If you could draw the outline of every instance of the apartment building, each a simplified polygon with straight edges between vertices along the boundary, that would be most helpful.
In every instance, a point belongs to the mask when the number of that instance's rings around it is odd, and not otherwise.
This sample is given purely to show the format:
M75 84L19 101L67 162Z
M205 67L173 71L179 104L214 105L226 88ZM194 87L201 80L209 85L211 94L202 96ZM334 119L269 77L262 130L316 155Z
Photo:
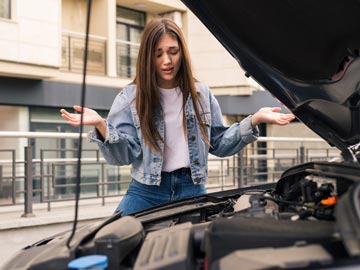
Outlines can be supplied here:
M82 78L87 0L0 0L0 131L25 131L72 132L77 131L60 119L59 108L70 108L75 104L79 104ZM168 16L179 24L185 33L192 58L196 78L209 85L219 101L226 122L236 121L264 106L275 106L277 102L265 91L261 91L256 83L246 76L236 61L189 10L178 0L93 0L91 17L87 83L86 106L96 109L105 116L116 94L134 78L137 54L142 30L147 21L156 16ZM267 134L271 136L280 132L278 127L263 127L263 135ZM11 139L3 139L0 143L1 148L12 144ZM17 145L20 155L25 141ZM295 132L293 128L288 130L283 134ZM298 130L293 134L301 135ZM63 145L70 147L66 141Z

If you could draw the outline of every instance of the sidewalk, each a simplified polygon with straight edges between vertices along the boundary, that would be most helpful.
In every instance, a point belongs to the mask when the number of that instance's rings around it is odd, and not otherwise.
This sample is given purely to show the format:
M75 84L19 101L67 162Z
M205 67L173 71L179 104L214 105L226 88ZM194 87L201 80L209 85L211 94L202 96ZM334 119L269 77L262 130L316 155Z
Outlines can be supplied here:
M46 203L37 203L33 205L33 212L34 216L28 217L22 217L24 210L24 205L6 206L0 206L0 230L16 229L28 227L53 224L66 223L74 220L75 212L75 201L67 201L65 202L55 202L51 203L51 210L48 212ZM79 201L78 221L94 220L111 216L113 212L122 198L122 196L105 198L105 204L103 207L101 199L83 199Z
M24 205L6 206L0 206L0 270L3 266L10 258L15 257L19 250L40 240L67 230L71 229L75 214L75 201L66 201L64 202L57 202L51 203L51 210L47 211L47 203L37 203L33 205L33 211L34 216L28 217L22 217L24 210ZM122 196L118 196L105 199L105 204L103 207L101 199L83 199L79 201L78 222L78 226L90 223L94 223L104 218L111 216L113 212L122 198Z

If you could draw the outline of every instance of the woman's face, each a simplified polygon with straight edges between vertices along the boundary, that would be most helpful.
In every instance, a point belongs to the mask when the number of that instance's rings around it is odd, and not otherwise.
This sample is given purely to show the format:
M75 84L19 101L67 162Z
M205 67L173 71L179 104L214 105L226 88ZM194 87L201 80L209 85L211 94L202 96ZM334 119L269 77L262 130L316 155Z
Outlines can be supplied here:
M155 50L154 55L157 79L160 88L170 89L178 86L178 82L176 76L178 72L181 62L181 53L179 45L177 40L172 36L168 34L164 34L161 38Z

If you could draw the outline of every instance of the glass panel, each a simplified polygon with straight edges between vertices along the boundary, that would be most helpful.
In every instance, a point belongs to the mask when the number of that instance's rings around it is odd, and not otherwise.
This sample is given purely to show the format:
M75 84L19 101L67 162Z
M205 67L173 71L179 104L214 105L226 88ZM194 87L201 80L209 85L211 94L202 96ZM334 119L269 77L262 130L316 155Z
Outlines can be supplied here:
M117 72L120 77L133 78L136 72L136 64L138 55L139 45L143 28L145 21L145 13L140 12L124 8L118 7L117 12L118 19L117 28L117 39L119 40L117 44Z
M141 38L142 30L131 26L126 27L125 25L118 24L118 36L121 40L117 46L118 64L117 62L118 73L121 77L134 78L136 71L136 65L138 54L139 47L139 43ZM121 41L129 41L129 43L122 43ZM128 29L129 36L127 36L127 27Z
M136 28L132 27L131 26L129 30L130 35L129 40L130 41L133 43L140 43L141 39L142 31L143 29Z
M33 122L37 122L56 123L66 123L66 121L61 118L60 113L58 109L47 108L39 107L31 107L30 110L30 121ZM74 97L74 100L79 100L80 102L80 96L76 97Z
M12 180L10 179L5 179L7 180L2 179L2 183L1 181L2 186L0 190L0 206L3 205L8 205L12 204Z
M1 153L2 160L0 160L0 205L9 205L13 203L13 186L14 184L17 190L23 190L23 185L21 186L15 179L15 175L17 170L16 167L13 167L16 161L15 149L11 150L4 149L0 149ZM22 168L18 168L23 171L23 164L19 164ZM14 196L19 196L18 194Z
M133 25L144 26L145 24L145 14L142 12L125 8L119 7L117 7L117 15L118 21L124 23Z
M134 45L130 47L130 55L129 72L130 78L134 77L136 74L136 66L138 54L139 48L138 46L134 46Z
M10 0L0 0L0 17L3 18L10 19Z
M128 72L128 63L129 61L128 52L130 45L124 44L118 44L117 47L117 52L118 58L117 65L118 75L120 75L120 77L129 77Z
M121 24L117 24L117 39L123 40L127 40L128 41L129 39L127 33L127 29L126 25Z
M133 45L121 43L118 43L117 48L118 61L117 65L118 69L118 74L122 77L132 78L135 76L136 70L136 63L138 54L139 46L137 45Z

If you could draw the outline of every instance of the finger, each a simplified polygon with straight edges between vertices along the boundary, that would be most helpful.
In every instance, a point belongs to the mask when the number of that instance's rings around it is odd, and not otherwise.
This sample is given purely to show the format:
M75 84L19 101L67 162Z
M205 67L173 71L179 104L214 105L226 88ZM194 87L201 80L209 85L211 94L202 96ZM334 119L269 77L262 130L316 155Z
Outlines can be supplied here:
M286 114L288 115L285 115L284 119L286 119L290 121L294 120L295 118L295 116L291 114Z
M279 123L285 124L289 124L292 120L293 119L285 119L287 118L279 120Z
M293 119L296 117L292 114L280 114L282 118Z
M63 116L61 117L68 121L74 121L73 117L69 116L71 115L62 114L61 116Z
M278 121L277 124L281 126L282 126L286 125L290 123L289 121Z
M289 123L295 118L291 117L290 118L286 118L282 120L283 125L291 124Z
M73 106L74 110L75 110L79 112L82 112L83 110L83 108L82 107L78 105L75 105Z
M292 116L287 114L280 114L280 118L284 119L288 119L293 117Z
M65 118L66 117L70 114L65 110L63 108L61 111L60 109L61 115L61 117Z
M67 120L76 119L78 118L78 114L69 113L69 112L64 109L62 109L61 112L61 117L62 117Z
M271 110L273 112L280 112L281 110L281 108L279 107L272 107Z
M69 111L63 110L61 114L62 117L67 119L71 119L74 118L74 114L72 113L67 112Z
M291 113L284 113L283 115L291 116L295 118L295 115Z

